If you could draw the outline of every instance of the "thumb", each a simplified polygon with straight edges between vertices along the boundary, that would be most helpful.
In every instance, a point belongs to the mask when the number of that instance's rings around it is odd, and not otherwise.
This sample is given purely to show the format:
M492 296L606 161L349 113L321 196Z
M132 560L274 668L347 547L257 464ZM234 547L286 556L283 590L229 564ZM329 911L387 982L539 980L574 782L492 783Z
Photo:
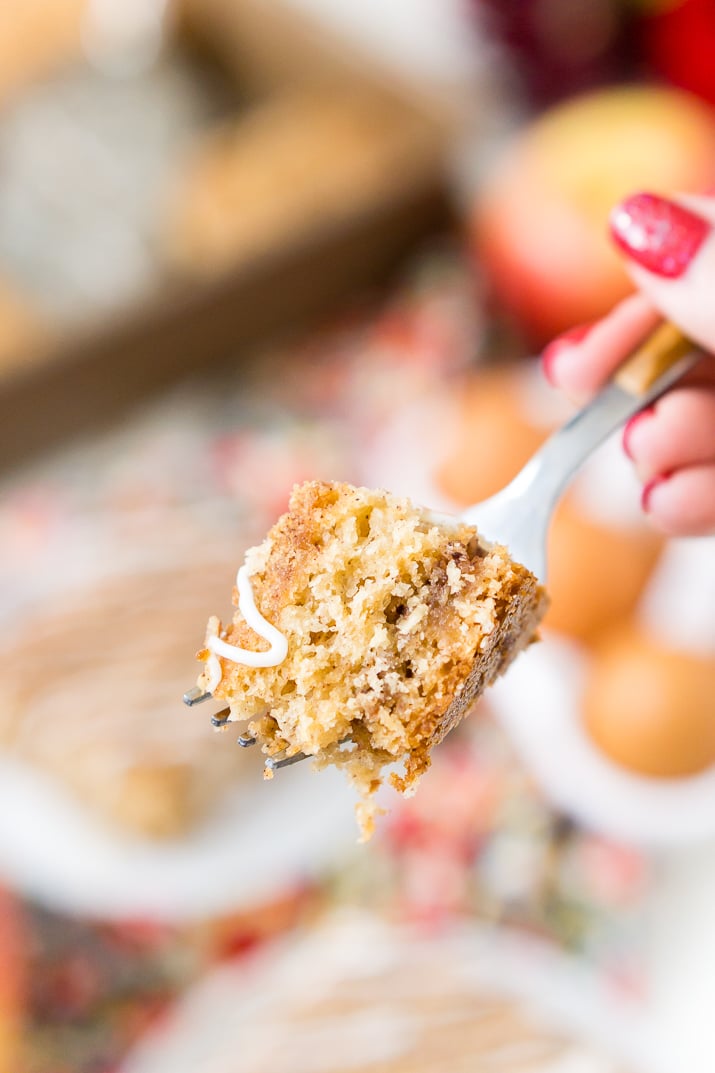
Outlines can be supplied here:
M611 234L619 249L626 255L628 271L636 284L658 310L692 339L708 350L715 351L715 199L699 196L680 196L674 201L648 192L630 196L614 209L611 215Z

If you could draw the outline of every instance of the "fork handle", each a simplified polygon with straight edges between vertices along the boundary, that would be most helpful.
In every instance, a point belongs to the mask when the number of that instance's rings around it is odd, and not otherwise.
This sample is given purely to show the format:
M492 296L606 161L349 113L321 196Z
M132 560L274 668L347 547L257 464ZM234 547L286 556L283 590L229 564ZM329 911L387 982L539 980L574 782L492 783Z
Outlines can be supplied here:
M613 381L623 390L636 397L646 395L660 377L694 349L694 344L674 325L668 322L664 322L652 332L634 352L618 369L613 377Z

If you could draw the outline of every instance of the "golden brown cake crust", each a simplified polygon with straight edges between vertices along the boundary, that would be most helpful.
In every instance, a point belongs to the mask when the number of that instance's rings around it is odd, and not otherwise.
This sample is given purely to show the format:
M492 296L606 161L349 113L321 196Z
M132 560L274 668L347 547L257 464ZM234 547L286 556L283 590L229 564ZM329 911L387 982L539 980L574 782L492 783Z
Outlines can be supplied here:
M532 638L546 607L545 594L532 574L511 560L505 548L481 546L474 527L421 509L388 493L327 482L310 482L295 489L288 508L259 547L248 552L246 561L257 609L288 641L288 655L276 667L254 668L221 657L221 679L214 693L229 702L233 718L246 720L267 754L302 752L344 766L365 797L377 790L385 766L399 762L403 773L392 772L391 781L401 792L410 789L429 765L430 750L463 718L474 700ZM269 647L237 611L225 631L215 619L210 622L208 636L216 632L229 644L255 652ZM339 746L346 738L354 743L350 751ZM208 648L198 658L208 659Z

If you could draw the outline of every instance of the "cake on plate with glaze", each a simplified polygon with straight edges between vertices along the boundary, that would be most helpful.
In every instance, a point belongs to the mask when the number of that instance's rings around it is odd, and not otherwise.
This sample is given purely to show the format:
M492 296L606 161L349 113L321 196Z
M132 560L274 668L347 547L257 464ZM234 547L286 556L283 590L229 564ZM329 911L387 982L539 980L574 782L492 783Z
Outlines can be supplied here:
M238 574L234 600L238 608L227 626L214 617L209 621L204 648L197 655L204 665L198 686L229 704L231 720L248 721L248 730L269 757L289 758L300 753L344 767L362 797L358 813L364 837L370 834L375 809L373 796L391 765L390 783L402 793L411 790L429 765L431 749L464 717L475 699L533 639L547 603L543 589L528 570L511 559L505 547L483 543L474 527L417 507L406 499L341 483L311 482L295 487L287 512L278 520L261 545L249 551Z
M176 643L200 616L208 612L225 576L225 559L206 560L169 567L128 572L67 593L50 603L15 615L10 627L6 624L0 644L0 758L10 758L49 776L96 817L121 833L159 839L180 837L206 818L222 797L245 773L253 777L251 756L240 750L230 750L190 718L175 698L192 666L191 654Z
M554 1008L564 1007L562 991L574 982L549 961L539 977L519 950L491 941L480 929L466 925L427 935L359 912L343 910L330 915L309 932L255 960L249 971L240 963L211 972L181 1003L170 1022L140 1045L124 1068L126 1073L189 1073L201 1057L201 1067L214 1073L502 1073L626 1073L601 1025L613 1008L594 986L589 992L591 1024L579 1024L587 1018L554 1016Z

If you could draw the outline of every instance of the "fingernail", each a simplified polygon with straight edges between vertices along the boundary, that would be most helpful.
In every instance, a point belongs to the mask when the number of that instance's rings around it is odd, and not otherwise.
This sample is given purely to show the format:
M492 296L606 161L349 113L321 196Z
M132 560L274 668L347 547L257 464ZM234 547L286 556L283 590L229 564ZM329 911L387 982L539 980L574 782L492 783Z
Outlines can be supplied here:
M644 485L641 495L641 505L642 509L645 513L649 513L650 509L652 496L656 488L665 483L670 477L671 473L664 473L653 478Z
M549 343L543 352L541 359L543 372L548 382L553 386L558 386L554 374L554 364L557 354L567 347L581 342L590 332L594 325L593 321L575 327L564 333Z
M651 416L655 413L655 406L652 405L645 408L630 418L624 428L622 438L622 446L625 453L632 462L634 457L630 442L634 430L638 423L644 418Z
M610 221L611 233L617 246L633 260L654 274L668 278L678 278L684 273L710 231L710 224L699 215L675 203L657 195L642 193L628 198L613 210Z

